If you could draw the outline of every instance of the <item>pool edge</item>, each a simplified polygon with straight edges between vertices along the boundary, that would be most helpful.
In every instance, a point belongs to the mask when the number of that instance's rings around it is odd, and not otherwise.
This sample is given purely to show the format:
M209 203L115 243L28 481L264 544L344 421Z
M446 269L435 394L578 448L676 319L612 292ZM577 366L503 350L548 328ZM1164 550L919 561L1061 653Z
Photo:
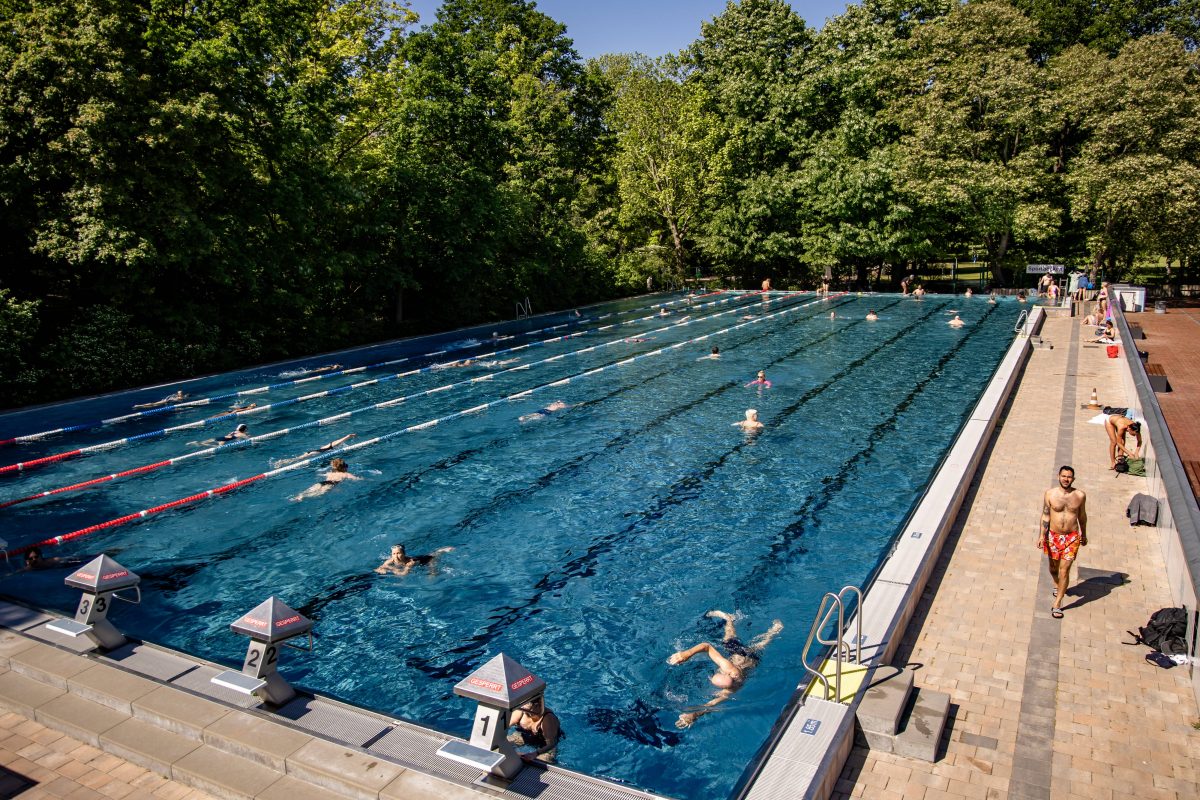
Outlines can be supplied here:
M846 630L856 629L861 615L863 662L871 671L891 661L902 639L983 458L1032 349L1032 338L1039 332L1046 315L1042 307L1034 307L1024 322L1014 327L1014 339L919 501L901 528L891 551L864 591L864 600L847 624ZM830 797L854 744L854 712L871 682L869 675L848 705L804 696L811 680L805 676L773 727L770 735L732 795L732 800L825 799Z

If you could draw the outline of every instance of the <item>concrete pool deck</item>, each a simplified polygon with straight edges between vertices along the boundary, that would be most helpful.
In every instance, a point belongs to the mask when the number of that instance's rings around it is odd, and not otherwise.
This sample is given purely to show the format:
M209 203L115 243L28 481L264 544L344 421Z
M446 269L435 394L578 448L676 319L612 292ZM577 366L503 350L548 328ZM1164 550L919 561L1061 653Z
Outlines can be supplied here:
M950 693L954 706L940 761L930 764L855 748L838 784L835 796L927 798L958 797L1193 797L1199 795L1200 732L1191 729L1198 716L1185 668L1162 670L1143 661L1147 648L1119 644L1157 608L1172 605L1160 549L1151 529L1128 527L1124 507L1142 480L1108 473L1103 428L1086 422L1095 413L1080 409L1095 385L1102 403L1128 406L1116 360L1106 359L1102 347L1082 344L1081 329L1069 317L1046 320L1041 336L1055 348L1035 347L950 536L894 662L914 666L919 686ZM1043 557L1033 546L1041 492L1052 483L1055 468L1064 461L1077 467L1077 484L1089 494L1091 545L1083 550L1065 620L1049 618L1050 586ZM11 715L0 717L1 742L0 758L10 758L3 748L10 739L22 761L0 762L19 775L35 763L38 784L17 797L188 797L192 789L164 778L133 775L140 768L130 764L107 794L20 753L30 741L57 736L39 723ZM3 706L66 701L33 697L24 681L47 666L44 655L19 657L16 678L5 650L0 678L20 687L0 694ZM483 796L457 785L426 781L405 792L402 780L384 791L354 795L399 798L459 798ZM218 796L335 797L347 795L300 785L281 773L259 793L217 792ZM75 749L89 770L104 772L91 763L99 759L112 776L122 766L113 755ZM132 698L133 719L113 724L137 728L153 704ZM58 767L100 782L101 778L63 761ZM39 712L46 721L63 720L65 708ZM63 680L82 686L80 667ZM179 777L200 772L185 763ZM58 736L59 747L68 747L71 738ZM201 760L190 752L175 759Z
M1048 318L1041 332L1049 347L1035 348L935 570L893 662L914 668L918 685L950 694L951 714L939 761L930 764L855 746L833 796L915 800L950 798L1192 798L1200 796L1200 720L1186 667L1163 670L1144 661L1148 648L1121 644L1158 608L1174 605L1155 529L1129 526L1124 510L1133 494L1144 490L1146 480L1108 472L1107 439L1102 426L1087 423L1097 413L1083 408L1094 386L1103 405L1135 405L1123 390L1119 359L1108 359L1102 346L1085 344L1083 329L1071 318ZM1034 547L1042 492L1052 484L1057 466L1066 462L1076 467L1076 485L1088 492L1089 546L1081 550L1062 621L1050 617L1051 591L1045 556Z

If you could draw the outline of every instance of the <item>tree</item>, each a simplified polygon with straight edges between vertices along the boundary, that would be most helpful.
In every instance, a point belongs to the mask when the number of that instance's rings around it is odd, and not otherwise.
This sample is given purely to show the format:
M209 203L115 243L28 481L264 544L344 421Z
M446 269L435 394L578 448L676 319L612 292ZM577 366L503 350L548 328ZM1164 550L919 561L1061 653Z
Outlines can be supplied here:
M1145 251L1176 257L1195 254L1200 233L1200 95L1197 91L1197 58L1175 37L1163 34L1130 41L1113 60L1081 47L1072 48L1051 63L1062 109L1084 134L1083 142L1068 162L1066 180L1072 215L1085 226L1094 269Z
M607 56L599 60L598 67L613 87L614 101L608 116L610 128L617 134L617 146L614 164L618 186L619 224L634 241L632 281L638 283L648 275L668 274L681 279L694 259L690 251L701 217L701 201L705 180L705 170L711 144L707 134L711 120L702 114L694 86L686 82L686 67L673 56L654 60L641 56Z
M605 138L601 120L607 102L602 82L585 70L560 24L538 11L528 0L447 0L433 25L409 38L404 51L409 67L402 89L401 112L407 124L396 138L394 190L408 200L400 211L398 252L410 258L419 291L413 299L426 318L468 320L510 315L513 301L529 296L540 307L573 301L596 291L594 274L599 267L586 237L575 228L578 198L603 167Z
M902 93L890 104L888 112L903 131L896 156L902 193L935 213L956 219L970 236L978 236L985 248L993 278L1002 285L1008 281L1004 261L1015 242L1034 243L1052 236L1061 220L1060 210L1049 201L1052 166L1046 147L1051 121L1044 73L1027 56L1036 31L1027 18L1002 1L987 0L956 7L948 16L920 27L911 39L915 55L901 70Z
M897 70L914 54L908 43L916 28L949 12L950 2L915 5L909 0L867 0L828 22L816 37L811 57L816 66L808 76L806 105L816 128L803 169L805 208L803 234L806 261L815 265L852 265L860 285L866 284L868 267L916 260L931 253L934 241L943 236L939 219L901 197L896 188L898 126L881 113L896 90Z
M686 53L692 71L688 80L702 92L700 110L712 119L710 134L715 146L707 171L706 212L702 238L703 249L720 271L755 283L766 276L809 278L801 262L804 250L800 235L803 183L799 173L809 128L800 100L813 38L802 20L784 0L743 0L739 3L729 2L723 13L701 27L701 37Z

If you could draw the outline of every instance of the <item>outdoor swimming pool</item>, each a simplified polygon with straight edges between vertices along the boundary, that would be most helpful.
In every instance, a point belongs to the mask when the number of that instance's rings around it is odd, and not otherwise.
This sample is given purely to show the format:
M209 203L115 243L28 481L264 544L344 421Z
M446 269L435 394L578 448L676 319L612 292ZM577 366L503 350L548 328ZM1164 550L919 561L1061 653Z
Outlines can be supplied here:
M543 678L566 733L558 763L677 797L727 797L802 676L800 651L822 593L868 579L1010 343L1019 304L960 298L745 296L704 297L690 306L671 295L673 315L652 318L651 298L614 304L588 314L620 313L599 323L563 315L570 327L531 338L580 335L485 359L493 365L438 369L193 430L158 436L0 477L0 503L196 451L186 444L247 423L253 436L409 396L401 403L77 491L0 508L9 546L26 545L270 471L270 464L353 432L362 441L443 419L344 455L359 480L300 503L289 500L324 474L316 463L269 477L225 494L46 548L47 556L108 553L142 576L143 605L117 607L113 621L128 634L238 667L245 648L228 623L272 593L316 621L315 653L286 655L281 668L288 679L325 694L466 736L474 705L451 694L455 682L502 650ZM785 627L743 689L688 730L677 730L675 718L711 698L706 660L670 668L667 656L702 639L719 643L721 627L704 613L713 608L739 612L739 632L746 642L779 618ZM0 463L10 465L211 416L233 400L0 448ZM173 386L0 417L0 439L127 412L132 404L168 394ZM62 586L62 570L7 576L3 593L70 613L77 597ZM401 579L372 572L395 541L417 554L452 545L434 575L421 570ZM282 380L276 367L184 384L193 398ZM456 336L333 356L348 367L440 350ZM364 380L355 374L249 396L259 405ZM573 379L463 416L451 414L569 377ZM478 351L457 350L368 374L373 377ZM754 407L766 428L755 436L731 425ZM518 419L556 400L571 406L528 422ZM774 384L768 389L745 386L761 368ZM530 341L519 337L481 347L484 353ZM961 312L965 328L947 326L951 308ZM487 378L426 395L421 392L474 378ZM716 343L721 359L701 359Z

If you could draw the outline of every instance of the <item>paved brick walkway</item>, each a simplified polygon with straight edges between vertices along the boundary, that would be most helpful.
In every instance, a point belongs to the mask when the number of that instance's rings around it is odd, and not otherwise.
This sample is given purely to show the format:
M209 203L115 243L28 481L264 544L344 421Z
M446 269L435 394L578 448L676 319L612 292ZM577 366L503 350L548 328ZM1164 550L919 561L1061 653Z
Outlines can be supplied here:
M72 800L214 800L210 795L165 778L14 713L5 713L0 716L0 785L0 798L20 798L26 800L65 798Z
M1145 480L1108 472L1104 429L1086 422L1095 412L1081 409L1095 386L1102 404L1124 405L1116 360L1106 359L1103 348L1085 343L1075 319L1050 319L1042 333L1054 349L1035 349L1014 399L895 661L915 668L917 685L951 694L952 713L940 760L931 764L855 747L834 796L914 800L942 798L1193 798L1200 797L1200 732L1192 727L1200 717L1183 669L1163 670L1144 661L1147 648L1121 645L1126 630L1144 624L1152 610L1171 604L1156 537L1151 529L1129 527L1123 510ZM1051 587L1044 556L1034 547L1042 492L1052 484L1059 464L1071 463L1088 498L1089 546L1082 549L1063 621L1050 618Z

